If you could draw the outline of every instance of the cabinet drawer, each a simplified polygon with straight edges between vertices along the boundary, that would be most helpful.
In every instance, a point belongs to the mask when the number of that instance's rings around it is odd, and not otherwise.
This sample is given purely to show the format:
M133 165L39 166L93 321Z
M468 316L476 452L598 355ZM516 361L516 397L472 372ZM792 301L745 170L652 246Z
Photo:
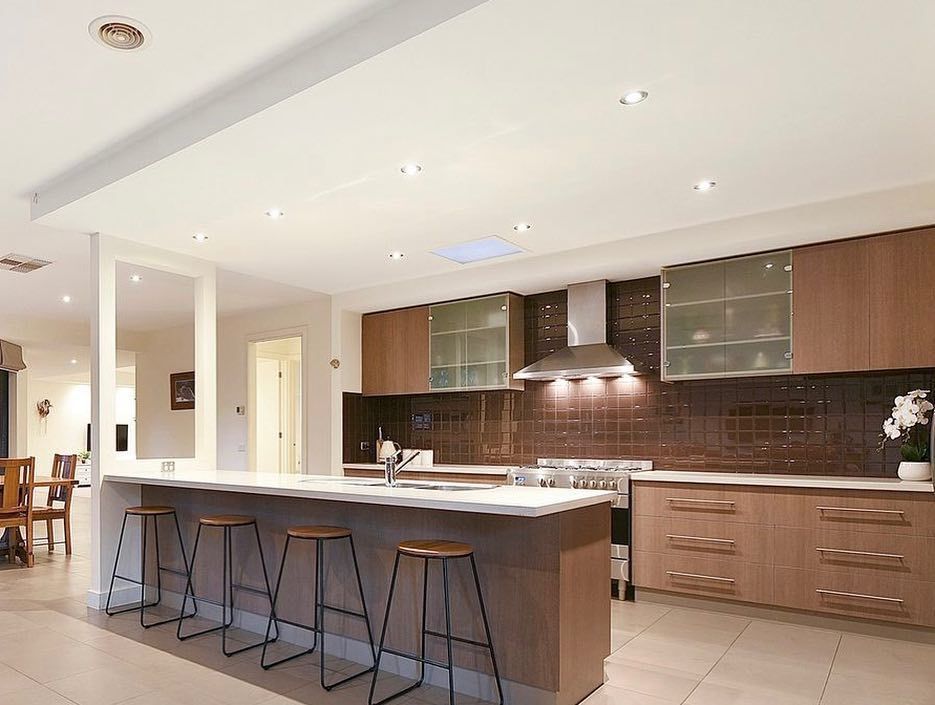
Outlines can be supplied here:
M925 581L935 581L935 538L837 530L775 527L775 565L802 568L823 572L849 572Z
M633 521L633 545L636 550L680 556L721 558L761 564L773 564L772 532L769 527L757 525L747 525L710 520L674 519L646 516L636 516Z
M711 519L720 522L751 523L770 524L768 498L757 489L741 490L714 485L704 486L679 483L636 483L632 511L635 516L651 516L673 518Z
M773 577L773 567L727 559L692 557L636 550L633 555L633 568L634 584L639 587L718 598L768 604L772 601Z
M935 537L935 498L928 496L908 497L898 492L870 492L848 491L835 494L803 491L799 492L785 492L774 497L773 517L776 525L822 529L836 529L850 531Z
M872 576L842 573L833 573L796 569L776 568L775 577L774 598L777 605L818 612L830 613L860 618L931 626L935 625L935 583L894 579L888 576Z

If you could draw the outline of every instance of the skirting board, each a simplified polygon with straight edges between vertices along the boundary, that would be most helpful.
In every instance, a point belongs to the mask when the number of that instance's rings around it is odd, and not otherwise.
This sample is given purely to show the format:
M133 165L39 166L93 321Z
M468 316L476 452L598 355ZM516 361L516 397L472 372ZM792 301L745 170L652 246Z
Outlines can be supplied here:
M455 691L463 695L491 702L498 701L495 683L491 675L455 666L454 672ZM373 662L369 646L366 642L328 633L327 652L329 656L345 659L366 666ZM547 691L507 680L502 680L505 701L513 705L554 705L555 696ZM262 636L266 633L268 617L235 608L232 627ZM386 653L381 660L381 670L415 680L418 676L418 663ZM312 645L311 632L289 625L280 625L280 640L306 649ZM139 586L115 589L110 606L117 607L139 602ZM448 672L427 664L424 683L444 689L448 689ZM215 621L221 618L221 606L201 602L198 607L200 617ZM102 611L107 600L107 594L88 590L88 607ZM163 590L162 599L163 605L177 609L181 606L182 596L178 593ZM154 598L154 589L150 586L149 599ZM190 597L186 610L190 609L191 601Z
M635 588L635 600L677 607L696 608L759 619L854 633L883 638L911 641L928 644L935 644L935 629L838 617L783 608L684 595L642 588Z

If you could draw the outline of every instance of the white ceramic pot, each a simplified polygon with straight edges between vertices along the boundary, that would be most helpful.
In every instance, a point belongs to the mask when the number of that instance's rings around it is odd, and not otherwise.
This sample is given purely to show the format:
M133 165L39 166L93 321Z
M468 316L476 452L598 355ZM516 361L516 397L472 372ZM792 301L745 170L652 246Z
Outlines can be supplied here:
M930 462L919 462L901 461L898 468L898 476L901 480L912 481L924 481L932 478L932 467Z

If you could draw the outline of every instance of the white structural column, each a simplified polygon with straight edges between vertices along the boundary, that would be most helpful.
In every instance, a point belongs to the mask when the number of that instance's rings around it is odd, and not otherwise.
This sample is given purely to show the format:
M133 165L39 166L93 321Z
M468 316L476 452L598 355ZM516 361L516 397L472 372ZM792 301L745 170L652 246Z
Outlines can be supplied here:
M103 483L102 477L130 464L143 469L160 468L161 459L133 460L118 460L114 443L116 379L116 266L118 261L190 277L194 280L196 408L195 419L195 458L175 460L178 470L216 470L217 407L216 274L212 263L102 235L91 235L91 288L93 299L91 314L91 363L92 482L91 543L92 574L87 603L95 609L102 609L107 595L124 509L140 502L140 486L131 484ZM126 566L139 566L137 525L135 521L128 529L125 538ZM138 600L138 589L124 586L117 597L118 603Z

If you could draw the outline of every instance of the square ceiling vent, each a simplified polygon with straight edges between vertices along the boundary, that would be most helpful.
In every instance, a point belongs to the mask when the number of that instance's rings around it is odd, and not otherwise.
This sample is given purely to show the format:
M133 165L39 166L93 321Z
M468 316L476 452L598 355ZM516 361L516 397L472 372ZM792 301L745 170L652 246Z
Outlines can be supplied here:
M497 258L517 254L525 251L522 248L497 236L491 236L435 249L430 252L434 254L460 264L464 264Z
M0 258L0 270L3 270L20 273L29 273L51 264L51 261L19 254L12 253Z

